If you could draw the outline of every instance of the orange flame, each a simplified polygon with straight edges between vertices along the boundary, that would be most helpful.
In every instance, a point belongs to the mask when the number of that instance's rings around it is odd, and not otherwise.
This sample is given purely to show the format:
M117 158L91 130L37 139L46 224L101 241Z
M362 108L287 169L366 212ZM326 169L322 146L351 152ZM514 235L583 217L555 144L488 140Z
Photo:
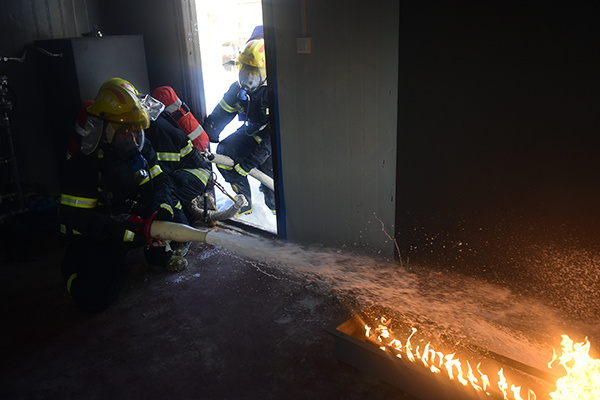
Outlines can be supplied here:
M392 337L392 332L389 327L391 321L383 317L379 319L381 323L374 329L365 324L365 334L368 338L376 334L377 341L382 344L379 348L384 351L391 349L395 350L395 355L399 358L405 357L412 362L419 362L433 373L443 373L447 375L449 379L458 381L464 386L469 386L478 391L482 391L488 394L491 387L488 376L480 370L481 363L479 362L474 370L468 361L464 364L454 353L450 354L445 354L434 349L429 341L424 347L418 346L415 348L411 340L418 329L413 327L411 333L404 343L400 340ZM499 373L498 389L502 391L504 399L508 399L509 389L508 385L501 369ZM510 390L514 396L510 400L523 400L520 395L520 387L513 385ZM528 400L535 400L535 394L530 391L534 397L529 396Z
M377 339L383 345L379 348L385 352L392 348L399 359L404 356L412 362L420 362L433 373L445 373L449 379L458 381L464 386L469 386L477 391L489 394L492 387L488 376L480 370L481 361L474 370L468 360L464 371L464 364L456 357L454 353L446 355L433 349L429 341L421 351L420 345L414 349L411 340L418 329L414 328L405 343L392 337L392 332L389 326L392 322L382 317L381 322L375 330L365 324L366 336L377 335ZM600 399L600 359L595 359L589 356L590 344L587 339L581 343L575 343L566 335L562 335L562 353L559 357L553 349L553 358L548 364L549 369L556 360L566 369L566 375L558 379L556 383L557 390L549 394L551 400L587 400ZM495 389L501 392L505 400L537 400L537 394L532 389L527 389L527 398L522 397L521 386L510 384L504 374L503 367L497 372L498 378Z
M572 340L566 335L561 335L562 355L557 357L553 350L553 360L548 364L549 368L553 362L558 359L560 365L564 367L566 371L566 375L558 379L556 383L557 391L550 393L550 398L556 400L588 400L600 398L600 360L589 357L590 344L587 338L583 342L574 344Z

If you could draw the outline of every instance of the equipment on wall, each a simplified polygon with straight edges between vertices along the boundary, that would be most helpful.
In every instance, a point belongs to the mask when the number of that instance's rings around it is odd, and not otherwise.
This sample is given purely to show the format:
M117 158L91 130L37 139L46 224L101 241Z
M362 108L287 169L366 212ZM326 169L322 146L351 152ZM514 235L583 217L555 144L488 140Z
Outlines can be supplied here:
M14 98L9 89L7 76L3 75L0 78L0 175L1 179L0 190L0 221L4 220L7 216L21 213L26 209L17 168L17 163L12 139L12 135L10 127L10 119L12 115L14 104Z
M40 202L36 203L31 207L24 195L18 171L17 160L14 149L13 140L13 134L11 128L11 120L17 100L13 90L9 86L7 75L0 75L0 223L4 223L7 218L25 213L30 209L46 208ZM48 57L55 58L63 57L63 53L53 53L39 47L31 45L26 48L21 57L0 56L0 62L4 63L9 62L25 63L31 49L39 52Z

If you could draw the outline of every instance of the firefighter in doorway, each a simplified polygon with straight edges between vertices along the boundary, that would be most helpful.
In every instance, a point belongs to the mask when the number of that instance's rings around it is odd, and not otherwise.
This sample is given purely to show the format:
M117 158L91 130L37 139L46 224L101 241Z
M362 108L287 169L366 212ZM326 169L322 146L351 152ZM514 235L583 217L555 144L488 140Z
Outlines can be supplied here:
M250 39L237 59L236 64L239 69L239 80L233 83L213 111L206 119L203 125L209 137L211 142L219 142L219 136L224 127L232 121L236 115L242 116L244 122L237 130L218 144L216 152L227 156L234 160L234 167L229 167L217 165L222 175L236 193L244 195L249 205L242 208L237 215L248 214L252 212L251 188L247 176L252 169L256 168L272 178L273 174L270 125L269 120L269 103L267 87L266 65L264 39L260 38ZM275 215L275 193L270 189L261 183L260 190L264 195L265 204Z
M170 178L162 171L150 142L145 138L144 131L150 124L150 114L137 97L135 88L128 82L118 78L112 78L103 84L93 102L84 103L77 121L76 129L80 137L78 149L71 148L60 174L61 193L60 204L61 231L66 235L68 244L61 268L69 292L75 304L87 312L99 312L109 307L116 298L126 275L125 257L131 249L143 246L147 262L176 272L186 267L187 260L173 251L175 243L151 241L149 233L150 224L153 219L181 222L185 219L180 205L171 192Z

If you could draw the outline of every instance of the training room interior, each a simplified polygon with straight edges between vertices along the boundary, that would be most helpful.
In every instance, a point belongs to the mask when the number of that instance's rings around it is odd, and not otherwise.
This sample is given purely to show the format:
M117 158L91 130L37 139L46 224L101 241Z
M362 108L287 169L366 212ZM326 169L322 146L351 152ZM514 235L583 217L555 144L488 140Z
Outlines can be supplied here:
M402 303L372 298L371 277L389 269L400 282L418 282L405 290L418 296L422 290L482 292L493 284L488 300L534 301L550 308L535 330L544 338L571 331L575 338L599 342L600 210L598 35L593 6L567 3L450 2L262 0L262 14L265 34L277 204L276 233L233 221L220 222L215 229L271 243L262 250L272 256L241 254L225 246L193 243L187 270L173 276L150 269L137 251L128 256L132 272L116 304L99 315L87 315L73 307L59 272L66 242L58 230L59 168L81 99L83 83L76 70L65 70L66 54L40 49L51 42L66 45L127 37L141 40L139 68L125 62L127 76L147 92L160 85L172 85L201 122L214 106L205 102L200 45L204 39L197 22L203 7L191 0L114 1L2 0L0 16L0 74L8 88L2 106L1 188L0 221L3 334L0 395L7 399L102 398L187 399L351 399L426 398L412 382L396 385L341 360L330 330L373 303L387 303L397 310L416 307L407 296ZM530 331L524 314L514 313L494 322L499 326L512 318L510 329ZM97 82L103 82L103 54L87 55L85 68L98 68Z

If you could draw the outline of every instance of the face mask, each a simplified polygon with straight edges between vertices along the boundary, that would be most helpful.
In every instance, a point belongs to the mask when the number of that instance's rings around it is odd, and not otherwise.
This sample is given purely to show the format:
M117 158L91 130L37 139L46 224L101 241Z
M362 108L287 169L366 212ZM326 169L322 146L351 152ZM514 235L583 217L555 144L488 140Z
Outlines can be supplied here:
M106 130L108 143L111 143L117 154L121 159L130 160L140 154L144 144L144 130L135 130L128 126L122 126L115 131L112 124L108 124Z
M243 89L251 93L257 89L261 85L262 81L259 69L245 66L243 66L239 73L239 82Z

